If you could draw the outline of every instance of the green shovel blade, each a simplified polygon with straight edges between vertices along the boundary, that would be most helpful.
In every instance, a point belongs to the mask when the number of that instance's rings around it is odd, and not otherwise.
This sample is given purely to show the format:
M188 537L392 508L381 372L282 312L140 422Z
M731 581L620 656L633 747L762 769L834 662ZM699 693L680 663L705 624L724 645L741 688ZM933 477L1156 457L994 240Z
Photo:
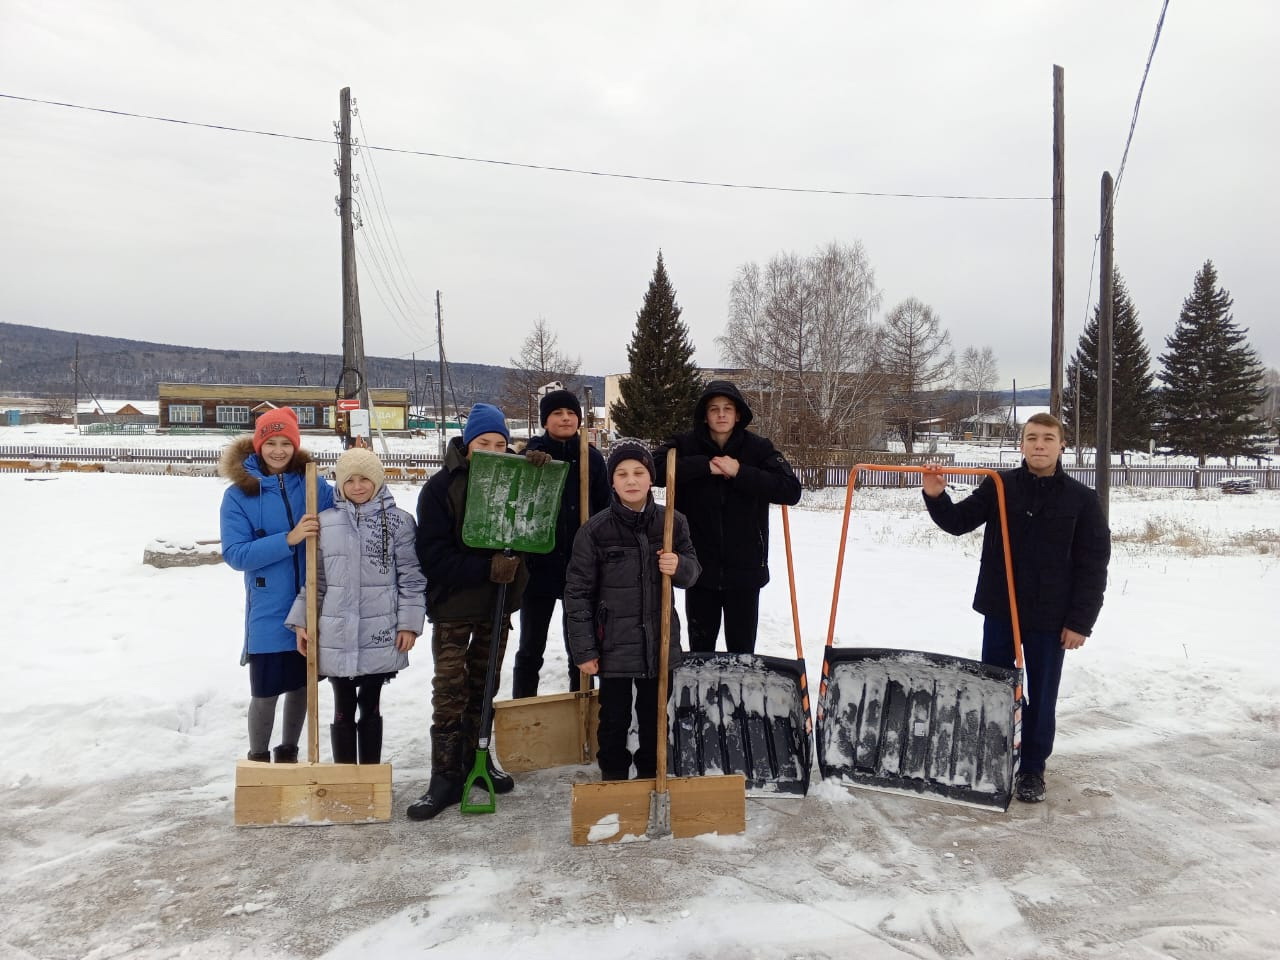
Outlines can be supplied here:
M464 814L494 813L496 809L496 795L493 783L488 771L488 751L484 747L476 751L473 768L464 782L460 810ZM470 797L473 787L479 781L488 792L487 801L471 802Z

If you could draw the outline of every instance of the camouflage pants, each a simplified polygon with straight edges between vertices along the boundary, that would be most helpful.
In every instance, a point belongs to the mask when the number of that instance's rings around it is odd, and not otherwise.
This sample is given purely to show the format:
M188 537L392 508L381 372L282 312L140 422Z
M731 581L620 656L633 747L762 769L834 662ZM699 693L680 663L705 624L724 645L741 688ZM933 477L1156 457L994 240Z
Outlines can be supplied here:
M432 685L432 772L464 775L471 763L478 741L488 658L493 629L492 621L451 621L434 624L432 638L434 673ZM504 618L501 630L498 655L499 674L511 626L510 618Z

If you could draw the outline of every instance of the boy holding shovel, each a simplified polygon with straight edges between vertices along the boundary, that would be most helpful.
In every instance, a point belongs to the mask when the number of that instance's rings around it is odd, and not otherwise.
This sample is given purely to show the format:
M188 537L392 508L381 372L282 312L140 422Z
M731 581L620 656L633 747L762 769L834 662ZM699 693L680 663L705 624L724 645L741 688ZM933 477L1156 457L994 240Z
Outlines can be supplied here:
M671 576L674 585L684 588L696 582L700 569L683 515L675 512L673 551L663 552L664 507L655 504L651 491L656 472L650 450L638 441L624 440L615 444L606 463L614 494L610 508L592 517L577 535L567 573L564 600L569 623L569 641L574 661L583 672L600 677L599 762L603 781L627 780L634 759L638 779L655 777L657 759L657 709L662 575ZM672 607L669 651L672 664L679 661L679 619ZM634 704L640 746L633 756L627 746Z

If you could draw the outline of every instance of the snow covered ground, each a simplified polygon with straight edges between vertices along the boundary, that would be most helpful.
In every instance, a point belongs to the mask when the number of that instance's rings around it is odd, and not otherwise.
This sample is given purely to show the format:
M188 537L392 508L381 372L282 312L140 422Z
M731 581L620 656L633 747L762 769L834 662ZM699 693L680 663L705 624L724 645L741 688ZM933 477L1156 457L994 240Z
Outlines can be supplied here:
M1001 813L816 783L806 799L748 800L746 835L576 848L569 844L569 784L596 776L593 768L569 767L521 776L495 815L410 823L403 810L427 780L430 661L425 645L384 694L388 757L394 765L394 821L379 825L249 829L232 827L234 763L245 751L246 672L237 664L243 615L241 576L223 565L158 570L140 563L149 542L215 539L222 483L214 479L91 474L0 475L0 579L5 595L0 783L0 956L7 958L361 958L365 957L660 958L1270 958L1280 955L1280 682L1275 598L1280 581L1280 495L1115 491L1111 513L1117 539L1106 606L1094 637L1068 659L1047 803ZM970 609L979 535L953 539L933 529L912 491L858 493L835 636L839 645L887 645L975 656L980 622ZM822 491L791 512L801 615L811 686L816 692L837 548L842 491ZM793 650L781 526L774 516L774 580L762 597L761 653L787 656ZM544 689L564 683L562 651L546 666ZM413 509L416 487L393 487L400 505ZM509 655L499 697L510 691ZM322 722L332 707L322 687Z

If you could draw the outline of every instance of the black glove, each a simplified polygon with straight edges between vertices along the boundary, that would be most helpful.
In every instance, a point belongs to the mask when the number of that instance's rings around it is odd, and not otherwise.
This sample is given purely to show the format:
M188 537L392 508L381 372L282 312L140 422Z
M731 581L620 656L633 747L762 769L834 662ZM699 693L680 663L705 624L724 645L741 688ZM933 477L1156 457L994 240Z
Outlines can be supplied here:
M491 560L489 579L494 583L501 584L509 584L514 580L520 564L520 558L514 555L508 556L503 553L495 553Z
M543 467L553 459L550 454L545 451L533 449L527 449L524 454L525 457L530 464L536 467Z

